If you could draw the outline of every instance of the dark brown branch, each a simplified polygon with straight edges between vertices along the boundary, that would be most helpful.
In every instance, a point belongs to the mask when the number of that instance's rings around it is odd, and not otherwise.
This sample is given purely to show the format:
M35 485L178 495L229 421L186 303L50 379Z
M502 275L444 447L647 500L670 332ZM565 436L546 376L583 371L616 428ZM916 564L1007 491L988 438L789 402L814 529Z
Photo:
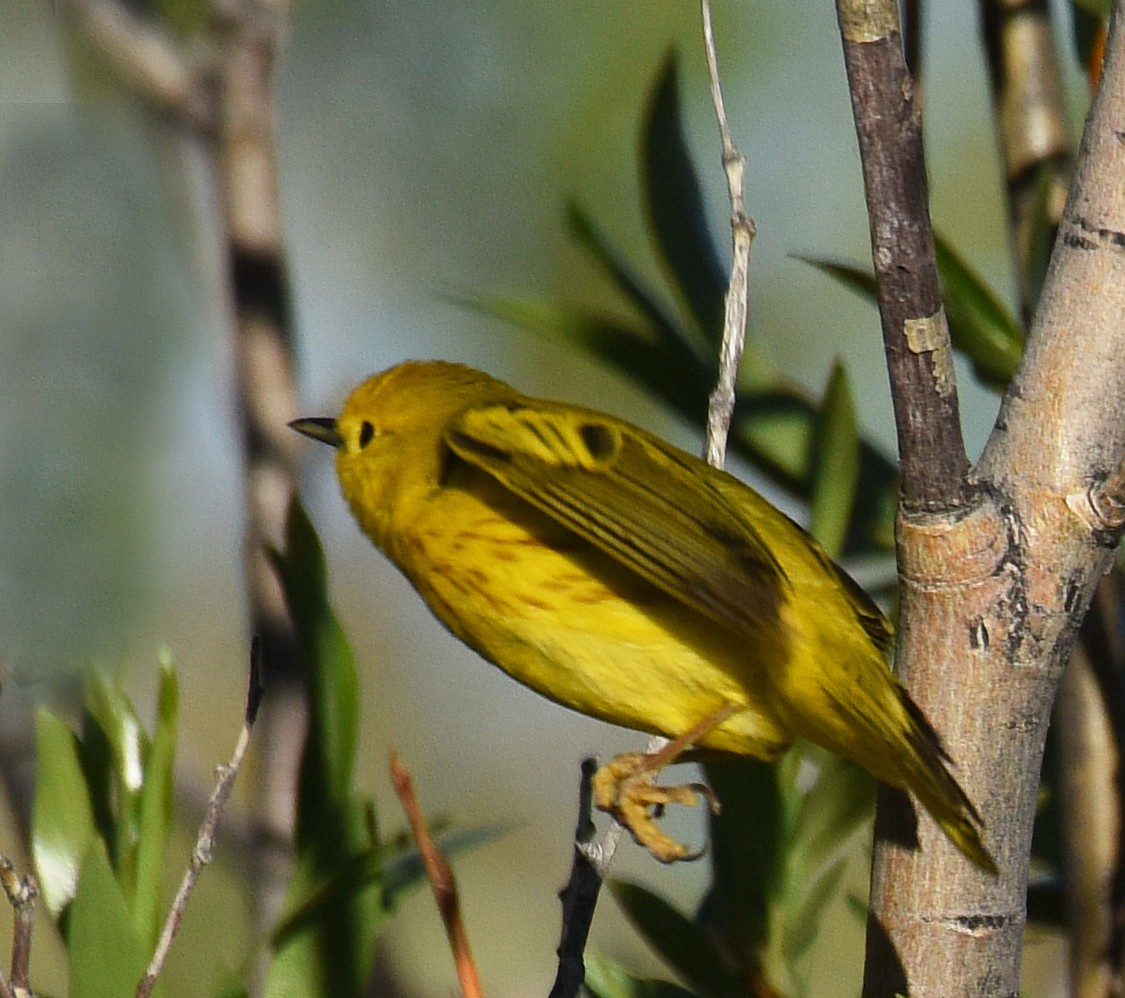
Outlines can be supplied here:
M29 972L34 909L39 892L35 878L30 875L21 877L16 874L12 862L5 856L0 856L0 887L4 892L13 910L14 917L12 950L10 968L10 980L0 975L0 993L6 998L15 998L30 994Z
M968 463L961 434L957 389L953 375L951 347L943 310L930 221L920 113L901 46L896 0L862 3L857 0L838 0L837 8L863 170L884 343L891 383L902 471L902 502L908 510L952 510L965 503Z
M592 818L592 779L597 767L596 759L587 758L583 762L571 874L566 885L560 892L563 911L562 933L557 953L559 960L556 978L548 998L576 998L583 984L585 975L584 952L604 876L604 870L600 857L592 854L590 847L594 843L595 828Z

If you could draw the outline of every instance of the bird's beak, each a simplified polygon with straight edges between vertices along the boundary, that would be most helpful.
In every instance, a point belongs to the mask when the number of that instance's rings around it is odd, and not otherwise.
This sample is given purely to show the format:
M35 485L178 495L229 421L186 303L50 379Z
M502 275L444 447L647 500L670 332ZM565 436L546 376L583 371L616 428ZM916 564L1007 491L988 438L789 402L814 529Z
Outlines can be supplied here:
M342 443L342 439L337 429L336 420L332 418L322 417L312 417L310 418L300 418L289 423L290 428L310 438L338 448Z

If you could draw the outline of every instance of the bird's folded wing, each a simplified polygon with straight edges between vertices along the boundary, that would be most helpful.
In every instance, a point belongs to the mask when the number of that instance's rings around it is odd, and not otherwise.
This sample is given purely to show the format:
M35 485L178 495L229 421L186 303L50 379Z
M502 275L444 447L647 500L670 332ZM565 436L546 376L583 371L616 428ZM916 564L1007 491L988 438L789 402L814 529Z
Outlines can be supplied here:
M749 631L774 622L789 585L784 573L756 526L713 486L692 458L635 428L597 413L528 400L510 403L471 407L450 425L445 441L459 458L487 472L512 492L539 509L663 591L723 625Z

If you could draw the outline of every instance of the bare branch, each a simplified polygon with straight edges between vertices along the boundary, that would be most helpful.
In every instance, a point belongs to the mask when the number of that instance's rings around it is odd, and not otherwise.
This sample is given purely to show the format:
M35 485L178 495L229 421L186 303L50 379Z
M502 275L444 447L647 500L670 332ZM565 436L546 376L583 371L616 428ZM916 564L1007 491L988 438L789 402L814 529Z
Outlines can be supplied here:
M745 159L734 145L724 105L713 31L711 0L701 0L704 43L708 64L712 99L719 128L722 146L722 160L730 197L733 250L731 273L726 298L718 384L710 397L705 458L710 464L722 468L725 458L726 442L735 406L735 389L746 333L750 251L755 232L754 222L746 214L744 200Z
M209 801L207 811L188 865L170 909L152 958L135 991L136 998L148 998L152 993L163 967L200 873L212 860L215 834L245 756L261 696L260 675L260 645L255 639L251 649L247 704L244 719L232 757L226 765L218 767L218 779Z
M967 501L965 481L968 465L961 433L957 390L953 374L951 346L942 303L930 220L920 114L901 46L896 0L838 0L837 7L862 163L885 349L891 382L902 471L902 502L907 509L939 510L959 507Z
M1044 741L1054 698L1080 622L1103 574L1112 563L1117 535L1074 513L1074 499L1114 479L1125 458L1125 328L1120 318L1125 312L1125 149L1118 123L1125 118L1125 38L1119 1L1110 31L1102 84L1087 122L1073 183L1025 353L971 482L978 501L962 515L900 515L901 620L899 665L912 692L924 690L923 707L959 764L959 778L982 814L1002 876L990 881L970 869L939 842L925 817L916 824L926 857L883 838L879 843L872 893L865 994L909 993L917 998L975 991L987 980L987 995L1017 994L1025 914L1027 868Z
M559 961L556 977L548 998L577 998L585 978L584 952L601 887L608 868L602 848L595 841L595 828L592 818L592 779L597 767L596 759L588 758L582 762L578 815L571 872L566 885L559 893L563 911L561 936L557 953ZM614 845L621 834L621 826L613 823Z
M123 84L159 113L169 116L201 135L210 135L215 129L216 112L209 68L194 64L161 29L139 17L128 6L115 0L66 0L64 10L75 17L79 30L95 50L104 58Z
M32 875L21 877L16 874L12 862L5 856L0 856L0 884L14 912L13 938L9 980L0 975L0 993L6 998L19 998L30 994L29 972L34 906L39 893L38 884Z
M457 885L451 866L431 838L413 788L409 772L396 753L392 753L390 763L392 782L412 829L431 888L447 934L464 998L483 998L483 993L461 914Z

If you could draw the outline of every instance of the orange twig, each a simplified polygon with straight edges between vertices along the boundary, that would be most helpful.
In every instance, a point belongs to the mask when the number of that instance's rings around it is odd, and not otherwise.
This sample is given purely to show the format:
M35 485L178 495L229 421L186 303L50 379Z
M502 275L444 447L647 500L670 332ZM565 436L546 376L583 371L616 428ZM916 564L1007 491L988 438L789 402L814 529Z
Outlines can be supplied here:
M430 836L413 788L409 772L396 753L391 752L390 771L393 784L411 826L451 947L464 998L483 998L483 992L471 954L467 935L461 915L455 878L451 867Z

